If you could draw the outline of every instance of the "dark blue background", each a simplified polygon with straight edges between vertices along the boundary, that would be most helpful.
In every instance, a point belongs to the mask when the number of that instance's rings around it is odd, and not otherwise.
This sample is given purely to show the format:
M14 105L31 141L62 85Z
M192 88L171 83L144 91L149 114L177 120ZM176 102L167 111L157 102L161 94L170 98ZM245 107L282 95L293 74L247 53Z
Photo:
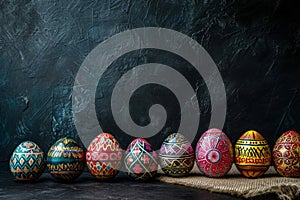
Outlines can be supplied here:
M300 68L299 64L300 48L300 28L298 7L294 1L255 1L194 1L188 0L142 1L138 0L124 1L119 0L77 1L0 0L0 143L1 161L7 160L14 149L22 140L29 139L35 141L46 151L60 137L67 136L79 140L72 118L71 103L71 94L75 75L85 57L94 47L107 38L117 33L133 28L150 26L170 28L188 35L198 41L209 53L217 65L225 83L228 105L227 117L224 129L234 144L242 133L249 129L254 129L262 133L272 147L280 134L289 129L299 130L300 118ZM136 105L133 97L131 104L133 119L140 124L147 124L147 114L141 111L157 101L164 105L172 115L161 134L160 139L152 142L156 149L169 132L176 131L176 117L173 112L178 113L178 102L164 96L166 88L144 86L134 96L144 99L146 105ZM116 64L119 74L123 73L138 62L159 61L175 65L184 61L168 55L148 51L142 55L138 52L127 55ZM196 77L191 72L190 79L195 82L200 99L202 120L199 128L198 139L207 126L210 114L210 104L205 85L200 77ZM109 101L105 93L97 92L97 96L102 100L97 105L97 109L107 114L109 107L101 104ZM111 83L116 81L116 77L108 72L98 87L109 88ZM104 124L106 131L117 130L113 122L108 120ZM117 137L124 149L132 138L128 137ZM150 93L162 97L152 101ZM187 68L182 67L183 73L190 73ZM100 116L104 119L111 116Z

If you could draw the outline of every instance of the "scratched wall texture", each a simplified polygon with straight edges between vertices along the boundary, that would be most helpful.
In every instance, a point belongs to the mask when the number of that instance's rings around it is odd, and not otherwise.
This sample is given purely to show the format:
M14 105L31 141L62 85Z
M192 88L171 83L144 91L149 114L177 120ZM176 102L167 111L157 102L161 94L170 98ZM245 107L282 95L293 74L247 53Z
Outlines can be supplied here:
M288 129L300 130L300 65L300 16L295 1L267 0L240 1L212 0L197 1L185 0L146 1L134 0L127 1L117 0L82 1L0 0L0 143L1 161L8 160L13 149L22 141L26 139L34 140L46 151L52 143L62 136L67 136L79 140L72 118L71 103L71 95L74 78L83 60L96 45L114 34L133 28L151 26L170 28L184 33L197 40L209 53L219 68L225 84L228 103L228 109L224 130L234 143L243 132L249 129L255 129L262 132L272 147L280 135ZM131 109L134 120L141 125L149 120L143 110L151 105L151 94L159 98L152 101L163 103L171 116L178 110L178 102L172 99L172 93L168 94L165 88L150 85L140 89L134 96L147 105L136 105L133 97ZM117 71L108 72L98 86L104 88L110 88L112 82L116 81L115 72L126 72L130 66L149 61L159 61L172 65L186 64L182 60L164 52L156 53L150 50L133 53L125 56L115 64ZM210 103L205 84L191 73L190 78L197 82L197 89L201 102L202 125L199 129L198 139L207 126L210 113ZM176 118L170 118L159 140L151 141L156 149L169 131L176 131ZM111 119L106 107L98 103L96 106L101 114L101 119ZM113 122L103 120L105 131L118 130ZM133 138L118 136L120 143L125 148ZM105 91L96 93L102 103L108 101Z

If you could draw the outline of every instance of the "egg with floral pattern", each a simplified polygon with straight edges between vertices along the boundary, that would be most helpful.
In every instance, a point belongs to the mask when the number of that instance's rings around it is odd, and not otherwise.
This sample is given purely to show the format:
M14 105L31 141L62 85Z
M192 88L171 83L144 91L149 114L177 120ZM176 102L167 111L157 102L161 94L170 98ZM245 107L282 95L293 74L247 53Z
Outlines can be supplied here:
M135 180L145 181L151 179L157 172L158 165L157 160L157 155L150 144L146 139L141 138L137 138L130 143L126 151L124 161L125 169L127 170L127 174L132 178Z
M196 145L196 162L199 169L203 174L209 177L221 177L227 174L231 168L234 160L234 156L232 144L226 134L220 130L215 128L212 128L203 133Z
M269 146L267 142L261 134L253 130L251 130L246 132L240 137L235 146L235 162L238 169L243 175L249 178L256 178L264 174L268 169L271 163L271 151Z
M10 170L13 175L17 180L24 181L34 181L38 179L42 174L44 170L45 166L45 157L43 152L38 145L31 141L24 141L19 145L17 146L12 155L10 159Z
M275 145L273 149L273 154L274 166L277 172L281 175L287 177L300 177L300 134L295 131L291 130L286 132L278 138Z
M86 161L89 172L98 179L107 179L115 177L118 173L121 167L122 161L122 150L118 142L114 137L114 136L108 133L102 133L95 138L90 144L87 150L86 155Z
M190 172L194 165L194 152L193 148L191 144L182 134L178 133L174 133L170 135L164 140L164 141L160 149L159 156L160 165L164 173L170 176L182 176L186 175Z
M80 146L75 140L68 138L61 138L51 146L48 152L47 157L47 166L50 173L55 180L61 182L69 182L74 180L79 177L82 173L85 165L85 155L83 150Z

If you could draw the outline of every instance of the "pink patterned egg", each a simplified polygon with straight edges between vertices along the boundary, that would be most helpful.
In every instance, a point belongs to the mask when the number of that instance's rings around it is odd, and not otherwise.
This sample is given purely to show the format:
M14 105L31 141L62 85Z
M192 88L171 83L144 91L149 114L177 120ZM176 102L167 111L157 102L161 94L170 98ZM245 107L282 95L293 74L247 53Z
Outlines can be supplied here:
M197 144L196 149L196 162L199 169L204 175L211 177L221 177L227 174L231 167L233 163L234 157L233 148L231 143L229 139L224 132L218 129L213 128L206 131L200 138Z
M87 150L86 155L86 161L89 172L98 179L102 180L111 178L115 177L118 173L121 167L122 159L122 150L118 142L114 137L114 136L108 133L102 133L96 137L90 144Z

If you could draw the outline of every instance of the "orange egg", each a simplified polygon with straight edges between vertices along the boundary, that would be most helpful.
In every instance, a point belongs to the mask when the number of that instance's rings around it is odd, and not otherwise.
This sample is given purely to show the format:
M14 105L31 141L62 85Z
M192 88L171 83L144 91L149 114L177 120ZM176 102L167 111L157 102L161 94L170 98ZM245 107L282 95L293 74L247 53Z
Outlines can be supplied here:
M270 148L267 142L259 132L251 130L246 132L240 137L235 146L235 162L237 167L242 174L247 177L251 178L255 178L260 176L266 172L269 167L271 163L271 153Z

